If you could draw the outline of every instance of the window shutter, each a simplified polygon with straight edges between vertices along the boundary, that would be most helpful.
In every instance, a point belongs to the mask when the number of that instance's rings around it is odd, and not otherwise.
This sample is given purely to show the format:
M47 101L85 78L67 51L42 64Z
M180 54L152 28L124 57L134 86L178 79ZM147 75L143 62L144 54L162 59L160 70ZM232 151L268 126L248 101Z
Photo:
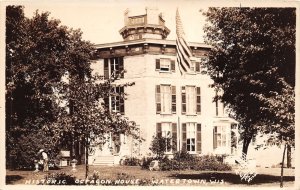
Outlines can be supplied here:
M200 62L195 62L195 70L196 72L200 72Z
M122 96L119 96L120 100L119 104L120 103L119 107L120 105L120 113L123 114L125 113L125 101L123 96L124 92L124 87L123 86L118 88L120 88L120 95Z
M103 100L104 100L104 102L105 108L109 109L109 96L105 96Z
M176 113L176 86L171 86L171 91L172 95L171 100L172 98L172 113Z
M216 149L217 147L217 126L214 126L213 133L213 149Z
M161 123L157 123L156 126L156 131L157 137L162 137L162 130Z
M160 85L156 85L156 113L161 113L161 98L160 89Z
M182 114L186 114L186 97L185 86L182 86L181 92L182 98Z
M177 151L177 124L176 123L172 123L172 142L174 143L173 150L173 151Z
M196 87L196 97L197 95L196 100L196 110L197 114L201 114L201 91L200 87Z
M171 60L171 71L174 72L175 72L175 60Z
M104 59L104 79L108 79L109 77L109 68L108 59L106 59L108 58Z
M114 73L115 72L114 65L114 58L110 58L110 72L111 76L114 76L113 72Z
M160 59L156 59L156 70L160 70Z
M187 143L186 127L186 123L182 123L182 151L186 151Z
M197 153L201 153L202 148L201 145L201 124L198 123L197 126L197 131L196 142L197 150L196 148Z
M124 78L124 70L123 72L124 68L124 62L123 57L119 57L119 73L121 73L120 78Z

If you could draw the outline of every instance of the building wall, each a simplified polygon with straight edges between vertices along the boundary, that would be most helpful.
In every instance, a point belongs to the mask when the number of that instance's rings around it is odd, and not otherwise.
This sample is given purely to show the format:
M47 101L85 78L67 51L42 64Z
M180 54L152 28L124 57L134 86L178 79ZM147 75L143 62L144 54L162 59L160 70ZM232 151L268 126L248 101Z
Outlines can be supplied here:
M129 118L129 120L135 121L140 130L140 135L145 140L139 147L139 153L145 156L150 153L149 147L153 138L156 134L156 124L161 122L182 123L190 122L201 123L202 154L223 153L230 153L230 144L227 144L227 148L213 150L213 127L216 125L222 125L227 126L228 139L230 139L230 129L231 123L226 122L216 123L212 121L216 118L216 105L213 99L215 92L209 85L213 83L209 76L198 73L190 75L181 75L179 71L178 65L175 65L175 72L169 72L157 71L155 68L155 63L156 59L167 58L174 60L177 58L171 55L166 55L140 54L142 55L126 56L124 58L124 68L126 72L124 75L124 79L117 80L116 83L121 83L134 82L135 85L126 88L125 91L128 95L125 101L125 116ZM176 86L176 114L170 114L166 115L162 114L156 114L155 86L165 84ZM187 86L185 85L199 86L201 89L201 114L193 116L185 115L181 115L181 86ZM92 69L94 69L93 73L103 74L103 59L100 59L93 64ZM126 145L123 146L122 155L132 155L132 140L128 137ZM222 104L219 102L219 116L224 117ZM182 133L178 137L182 138Z

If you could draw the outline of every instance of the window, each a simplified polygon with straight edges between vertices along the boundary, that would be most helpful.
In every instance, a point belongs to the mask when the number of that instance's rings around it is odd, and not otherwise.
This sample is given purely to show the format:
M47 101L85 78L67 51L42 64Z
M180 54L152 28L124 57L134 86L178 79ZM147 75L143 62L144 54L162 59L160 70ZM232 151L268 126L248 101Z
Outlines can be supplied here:
M167 139L165 139L166 147L165 152L168 153L168 152L172 152L172 150L176 151L177 149L177 125L176 123L164 122L162 123L157 123L157 129L156 127L157 136L159 137L163 137Z
M124 68L124 64L123 57L116 57L114 58L105 58L104 61L104 78L107 79L111 77L111 76L115 76L116 74L120 74L119 78L124 78L124 73L122 72Z
M110 96L104 99L105 104L110 110L110 111L114 112L118 112L122 114L124 114L125 109L124 102L124 97L123 99L122 95L124 92L124 87L114 87L112 92Z
M182 98L182 114L193 115L202 113L201 112L201 94L200 87L190 86L183 86L181 90Z
M214 142L213 143L214 149L221 147L225 147L228 145L226 144L229 139L226 138L229 138L229 134L227 137L226 126L214 126L213 137L214 137L213 140Z
M164 58L160 59L156 59L156 70L166 72L171 72L169 71L175 72L175 60L168 59Z
M167 85L157 85L156 88L156 111L157 113L166 114L176 113L176 88L175 86Z
M192 152L196 151L195 150L195 144L196 134L195 123L188 123L186 124L187 126L187 151Z
M199 73L200 71L200 62L192 61L191 64L190 69L191 71Z
M201 124L193 123L182 123L182 149L192 153L198 152L196 153L201 153Z

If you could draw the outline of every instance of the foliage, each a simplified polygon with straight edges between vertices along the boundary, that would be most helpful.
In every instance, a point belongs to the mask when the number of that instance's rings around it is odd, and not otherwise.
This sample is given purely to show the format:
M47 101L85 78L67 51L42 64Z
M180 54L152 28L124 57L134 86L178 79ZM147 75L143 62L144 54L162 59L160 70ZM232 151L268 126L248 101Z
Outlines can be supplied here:
M194 156L190 154L186 151L182 151L178 152L175 152L174 156L174 160L179 160L186 161L194 159Z
M154 160L155 160L155 158L149 157L143 157L141 163L142 170L143 169L147 169L148 171L151 162Z
M114 87L121 86L126 87L135 84L131 83L117 85L113 82L122 73L118 73L110 79L104 81L102 76L91 76L90 64L94 55L95 50L91 43L81 40L81 30L69 29L65 26L60 25L60 21L49 18L49 13L37 13L30 19L24 17L23 6L7 6L6 57L6 126L7 155L8 161L12 153L19 155L23 153L21 148L16 149L16 144L20 143L19 138L34 134L46 134L40 136L40 147L46 148L48 140L52 140L51 146L59 148L64 147L69 148L74 143L80 142L87 150L91 146L101 145L109 140L105 134L111 133L113 138L120 134L131 135L137 139L135 123L115 112L111 112L103 100L111 96L118 96L125 100L126 93L115 93ZM26 145L36 149L35 141L29 141L25 139ZM88 162L87 164L86 176L88 172ZM86 152L86 161L89 156Z
M212 46L205 66L214 83L213 86L219 93L214 100L219 99L227 105L234 118L239 121L243 131L242 136L244 141L243 148L243 152L247 154L247 149L252 137L259 131L263 133L268 133L270 128L275 128L274 132L279 133L277 140L280 144L283 139L294 139L294 106L293 89L295 85L295 30L296 17L295 8L210 8L204 14L207 18L208 23L204 29L206 33L205 42ZM285 91L289 91L290 96L285 96ZM287 108L284 104L291 104Z
M231 167L227 164L224 163L220 161L218 161L218 157L216 156L209 155L205 155L195 159L197 160L197 164L192 168L195 170L204 170L221 171L226 171L231 170Z
M127 166L137 166L141 165L141 160L137 158L133 157L129 157L131 158L127 158L125 159L123 164Z
M167 137L157 136L153 136L153 140L152 141L149 149L151 150L154 155L156 155L156 159L160 160L161 159L162 159L166 150L173 150L175 149L175 145L176 143L171 141L174 141L174 139Z
M36 12L32 19L24 17L24 7L20 6L7 6L6 9L6 143L6 150L7 160L11 160L10 155L22 155L28 148L24 149L20 138L30 146L37 148L36 144L38 140L33 140L27 139L29 134L41 134L43 126L48 125L56 121L57 117L57 110L58 105L54 98L55 93L52 88L57 82L59 82L66 71L76 74L89 73L90 59L92 55L93 49L90 43L81 40L81 32L78 30L69 29L65 26L61 25L59 20L49 19L49 12L41 13ZM45 135L40 135L40 147L46 148L49 141ZM24 160L31 160L27 158L22 159L15 164L25 164ZM56 147L54 140L52 148ZM34 153L28 153L30 157Z
M120 92L117 95L114 91L114 86L121 86L125 87L133 85L135 83L129 83L117 85L113 85L114 79L110 79L106 81L103 81L101 76L96 75L83 78L73 76L69 76L67 81L60 81L54 88L58 95L57 101L59 101L62 106L59 110L57 117L57 121L48 126L43 127L55 140L63 139L62 142L69 141L77 142L80 141L88 149L92 146L102 145L110 140L107 134L112 133L112 138L120 134L131 135L133 138L138 139L138 132L135 123L127 118L124 118L120 113L111 112L108 106L103 100L111 96L120 96L124 99L126 94ZM88 163L86 163L87 172L88 174ZM86 160L88 160L88 154L86 154Z
M231 170L231 167L227 164L221 162L217 156L209 155L198 156L188 155L188 153L185 153L181 154L177 154L173 159L169 159L165 156L160 162L160 166L161 170L165 171L176 170L192 170L201 171L205 170L216 171L227 171ZM182 157L178 156L181 155Z
M55 155L57 155L59 151L59 150L56 146L55 148L55 143L53 143L52 139L47 137L47 136L44 132L40 131L38 133L34 133L29 135L21 135L19 139L18 138L18 143L15 143L15 147L11 151L9 157L11 160L12 167L14 167L14 169L34 169L34 160L40 160L42 156L37 154L37 150L38 150L42 148L48 153L49 159L53 159Z

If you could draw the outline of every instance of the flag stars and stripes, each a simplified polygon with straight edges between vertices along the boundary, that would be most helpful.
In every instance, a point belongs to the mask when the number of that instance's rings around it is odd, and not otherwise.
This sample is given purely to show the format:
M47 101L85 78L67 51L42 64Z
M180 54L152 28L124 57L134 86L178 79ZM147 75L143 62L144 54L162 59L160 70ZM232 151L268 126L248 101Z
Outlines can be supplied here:
M180 73L183 74L189 72L190 72L190 70L192 63L190 58L192 57L192 52L189 45L188 44L185 39L185 34L183 28L183 27L179 13L178 9L177 7L176 14L176 32L177 36L176 41L177 59L177 60L179 67Z

